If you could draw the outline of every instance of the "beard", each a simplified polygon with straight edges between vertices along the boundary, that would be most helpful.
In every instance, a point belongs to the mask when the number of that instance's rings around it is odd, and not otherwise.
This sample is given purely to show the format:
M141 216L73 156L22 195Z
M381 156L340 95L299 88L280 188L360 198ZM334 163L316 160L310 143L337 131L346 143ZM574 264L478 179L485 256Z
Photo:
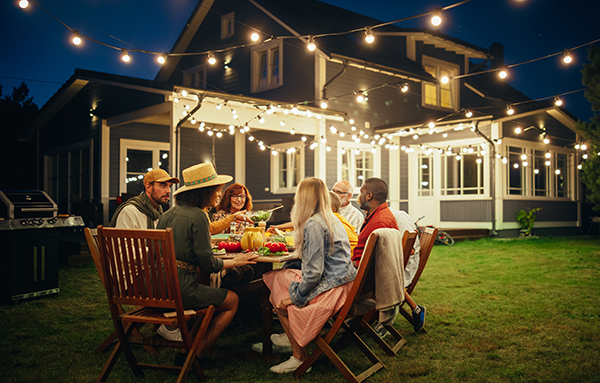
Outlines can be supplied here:
M368 211L370 207L370 203L368 201L362 202L361 201L360 196L359 194L356 201L359 206L362 210Z
M340 197L341 206L343 206L347 204L350 200L350 196L349 198L347 194L342 197Z

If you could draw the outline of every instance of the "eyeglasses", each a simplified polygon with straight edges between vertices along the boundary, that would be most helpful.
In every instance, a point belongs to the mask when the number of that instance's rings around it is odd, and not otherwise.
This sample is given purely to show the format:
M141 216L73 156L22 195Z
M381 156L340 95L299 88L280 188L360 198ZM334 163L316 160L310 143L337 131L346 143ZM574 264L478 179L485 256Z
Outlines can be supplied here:
M231 198L234 199L246 199L246 195L242 194L238 195L232 195Z
M345 192L338 190L332 189L332 190L334 193L342 195L346 194L350 194L352 193L346 192Z

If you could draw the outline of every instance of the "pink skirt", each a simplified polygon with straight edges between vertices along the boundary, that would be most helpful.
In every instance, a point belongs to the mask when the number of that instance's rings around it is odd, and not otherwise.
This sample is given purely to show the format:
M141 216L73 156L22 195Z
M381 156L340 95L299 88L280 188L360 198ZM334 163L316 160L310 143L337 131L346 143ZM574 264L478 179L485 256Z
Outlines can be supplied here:
M352 287L353 281L322 293L309 302L305 307L300 308L292 304L287 307L291 333L298 344L303 347L309 344L318 334L328 319L341 309ZM272 271L263 275L263 280L266 285L271 291L270 300L273 307L278 307L282 299L289 298L289 286L292 281L301 282L301 271L296 269L282 269Z

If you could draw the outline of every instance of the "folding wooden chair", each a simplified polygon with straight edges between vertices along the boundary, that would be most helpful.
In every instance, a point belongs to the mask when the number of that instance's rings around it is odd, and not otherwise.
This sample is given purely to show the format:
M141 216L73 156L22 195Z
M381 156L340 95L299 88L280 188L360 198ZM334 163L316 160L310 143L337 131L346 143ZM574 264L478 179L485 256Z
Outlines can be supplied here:
M198 360L197 353L213 315L215 309L213 305L201 310L184 311L178 278L172 229L160 230L134 230L107 228L98 226L98 241L106 290L110 309L118 340L114 349L97 381L104 383L122 351L124 352L130 367L136 376L144 376L142 369L155 369L179 372L178 383L185 381L190 370L194 371L199 380L204 380L204 374ZM131 344L149 344L156 346L186 349L187 357L182 367L139 363L133 353ZM170 341L156 337L150 339L131 336L137 324L146 323L171 326L180 328L183 341ZM123 313L119 309L123 305L139 306ZM187 324L191 319L196 319L192 329L188 330ZM166 317L165 313L175 314L171 317Z
M106 290L106 285L104 280L103 269L101 262L97 238L97 229L84 228L84 232L88 246L101 281ZM94 351L98 353L105 351L110 345L116 341L118 337L116 331L114 331L101 343L100 343ZM155 354L158 352L151 346L147 345L143 345L144 349L151 354ZM143 336L136 327L133 331L134 335L141 337ZM120 306L119 307L120 312L124 314L124 309Z
M403 242L404 269L408 264L408 262L416 241L418 233L415 231L405 231L403 235L402 244Z
M302 365L295 370L294 375L297 378L303 375L313 364L321 354L325 354L349 382L354 383L361 382L379 370L385 367L383 363L364 342L356 332L365 315L352 316L351 311L353 304L373 297L375 289L375 264L373 255L379 236L375 233L371 233L362 256L356 278L345 303L335 317L335 322L325 336L318 335L315 340L317 347ZM354 342L371 363L369 367L357 376L348 367L340 358L338 354L340 347L347 345L350 341ZM340 327L345 327L345 332L333 348L331 344ZM345 320L353 318L350 325L345 324Z
M422 273L430 255L436 236L437 238L438 229L436 228L426 227L421 237L420 242L420 252L419 265L411 283L406 290L409 295L412 293ZM400 309L400 313L413 325L413 318L411 313L402 306ZM426 332L423 328L421 331Z

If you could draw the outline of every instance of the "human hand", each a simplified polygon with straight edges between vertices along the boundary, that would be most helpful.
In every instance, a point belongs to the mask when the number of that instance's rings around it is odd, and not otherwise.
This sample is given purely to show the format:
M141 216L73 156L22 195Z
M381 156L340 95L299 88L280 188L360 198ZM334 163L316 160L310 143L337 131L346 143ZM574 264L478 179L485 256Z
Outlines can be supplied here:
M258 257L258 253L247 252L249 253L240 253L236 255L233 259L235 266L243 266L249 264L256 264L256 261L253 261Z
M234 212L235 219L239 221L247 222L251 221L246 215L247 210L241 210L235 213Z
M275 231L276 225L272 225L274 226L270 226L266 231L268 233L274 234L276 233Z

